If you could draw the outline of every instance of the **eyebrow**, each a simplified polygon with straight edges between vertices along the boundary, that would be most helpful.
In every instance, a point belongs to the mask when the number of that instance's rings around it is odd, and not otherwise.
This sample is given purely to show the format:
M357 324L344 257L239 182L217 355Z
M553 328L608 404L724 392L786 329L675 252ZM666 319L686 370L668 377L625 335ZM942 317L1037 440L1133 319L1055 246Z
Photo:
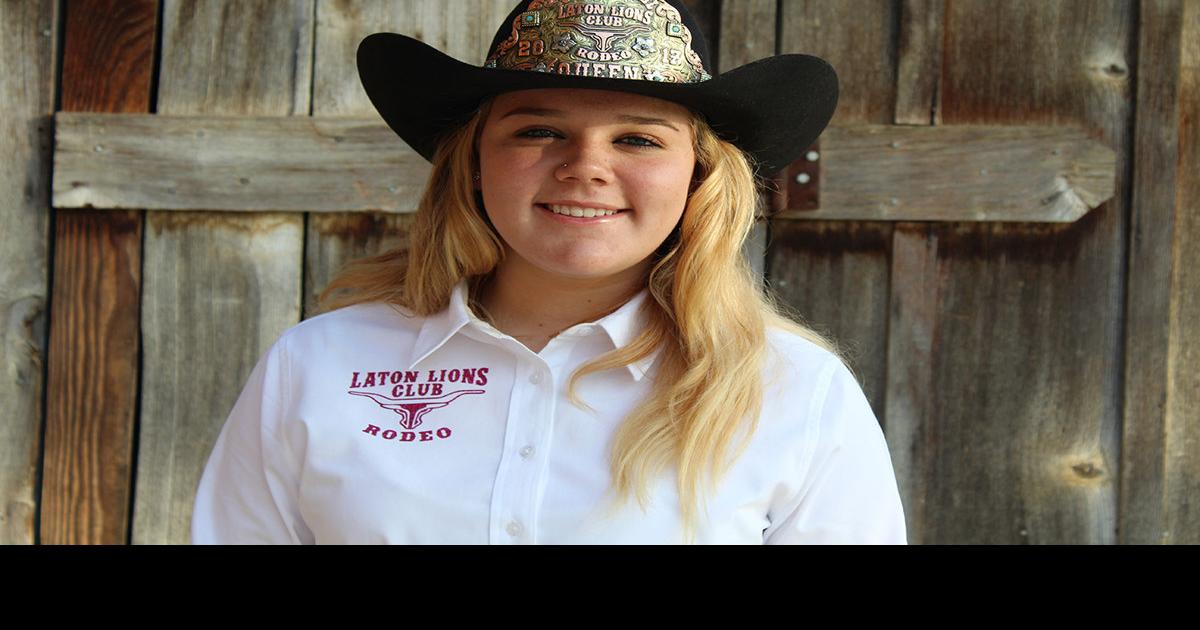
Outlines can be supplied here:
M503 119L511 116L520 115L544 116L546 117L561 118L565 116L565 112L561 110L533 107L518 107L508 112L499 118ZM638 116L626 114L616 115L616 121L636 124L655 125L663 126L678 132L678 127L666 120L661 118Z

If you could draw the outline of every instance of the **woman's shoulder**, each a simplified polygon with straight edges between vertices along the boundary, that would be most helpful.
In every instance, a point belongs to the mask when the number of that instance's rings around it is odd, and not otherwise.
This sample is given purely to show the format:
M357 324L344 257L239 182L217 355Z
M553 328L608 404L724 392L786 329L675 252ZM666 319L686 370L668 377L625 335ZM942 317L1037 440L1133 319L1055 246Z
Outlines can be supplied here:
M356 304L314 315L290 327L281 334L280 340L291 348L308 349L330 348L350 345L375 344L388 345L389 341L408 340L418 334L425 319L398 305L385 302L374 301Z
M787 411L786 416L807 418L805 424L816 422L819 416L837 412L837 407L854 401L855 412L870 413L870 407L856 404L866 400L859 380L849 365L830 342L817 335L808 336L801 330L778 327L770 327L767 333L767 349L764 371L765 401ZM850 397L838 403L830 399Z
M817 335L807 336L798 330L780 326L769 326L766 331L768 365L779 367L789 372L790 376L814 375L818 372L824 372L844 364L840 356Z

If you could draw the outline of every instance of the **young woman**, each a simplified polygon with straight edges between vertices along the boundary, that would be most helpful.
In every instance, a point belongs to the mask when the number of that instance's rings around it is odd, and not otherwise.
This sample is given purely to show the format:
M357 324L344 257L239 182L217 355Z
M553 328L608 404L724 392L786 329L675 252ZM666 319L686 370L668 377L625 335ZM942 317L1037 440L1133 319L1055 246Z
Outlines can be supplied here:
M683 5L660 0L525 0L504 21L483 68L464 65L411 38L383 32L369 37L359 46L359 72L368 94L390 127L434 165L407 248L350 264L324 291L324 312L288 330L260 361L218 439L201 482L193 515L194 542L367 543L905 543L905 523L887 445L863 392L828 340L790 320L762 288L740 251L756 217L755 173L772 173L798 156L826 126L836 105L837 78L826 62L802 54L774 57L713 78L704 42Z

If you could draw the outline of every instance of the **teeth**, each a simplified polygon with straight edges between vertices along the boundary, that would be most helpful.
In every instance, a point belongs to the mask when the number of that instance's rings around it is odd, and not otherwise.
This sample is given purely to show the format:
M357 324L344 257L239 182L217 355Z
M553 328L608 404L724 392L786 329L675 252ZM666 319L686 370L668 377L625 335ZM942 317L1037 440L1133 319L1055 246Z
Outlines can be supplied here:
M557 205L547 205L545 206L556 213L568 216L589 218L599 216L609 216L617 213L618 211Z

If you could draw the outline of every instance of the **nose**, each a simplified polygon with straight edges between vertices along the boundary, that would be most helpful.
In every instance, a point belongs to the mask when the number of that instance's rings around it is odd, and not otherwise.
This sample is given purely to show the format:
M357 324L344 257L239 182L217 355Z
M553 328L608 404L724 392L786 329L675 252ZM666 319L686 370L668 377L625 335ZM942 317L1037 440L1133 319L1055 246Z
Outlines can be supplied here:
M605 140L598 138L577 138L567 144L564 151L559 153L558 166L554 174L558 180L564 182L571 181L604 184L613 180L609 152L611 148Z

